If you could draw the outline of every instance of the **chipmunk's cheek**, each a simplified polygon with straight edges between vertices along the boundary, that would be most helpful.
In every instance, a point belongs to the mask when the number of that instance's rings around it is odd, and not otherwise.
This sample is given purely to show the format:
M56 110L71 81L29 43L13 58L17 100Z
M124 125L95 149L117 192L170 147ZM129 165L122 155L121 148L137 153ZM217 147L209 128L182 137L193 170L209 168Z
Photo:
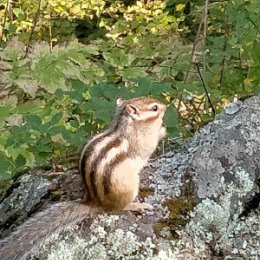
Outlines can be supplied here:
M167 133L167 132L165 127L161 127L160 130L159 135L159 139L161 139L165 137Z
M163 124L163 116L160 117L159 125L162 126Z
M159 116L161 119L162 120L163 120L165 113L165 111L161 111L159 115Z

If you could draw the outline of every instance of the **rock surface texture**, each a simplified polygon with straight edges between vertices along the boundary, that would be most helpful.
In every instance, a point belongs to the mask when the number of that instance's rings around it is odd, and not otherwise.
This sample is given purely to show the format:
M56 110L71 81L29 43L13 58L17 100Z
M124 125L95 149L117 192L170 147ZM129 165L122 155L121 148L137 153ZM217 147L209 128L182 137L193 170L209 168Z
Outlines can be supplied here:
M232 103L211 123L206 126L177 153L170 152L151 162L144 170L142 174L142 182L139 200L153 204L155 208L152 212L146 212L141 215L136 215L129 212L121 214L103 214L93 218L88 218L83 222L68 227L63 231L48 238L32 251L29 259L65 260L92 259L151 259L155 260L166 259L188 260L197 259L250 259L255 260L260 259L260 195L259 191L260 177L260 96L254 96L243 102ZM64 173L56 174L49 172L40 171L20 177L8 191L0 206L0 220L2 237L15 230L15 225L24 221L28 215L33 215L34 210L43 211L38 205L47 204L54 200L71 200L83 198L84 194L77 171L69 170Z

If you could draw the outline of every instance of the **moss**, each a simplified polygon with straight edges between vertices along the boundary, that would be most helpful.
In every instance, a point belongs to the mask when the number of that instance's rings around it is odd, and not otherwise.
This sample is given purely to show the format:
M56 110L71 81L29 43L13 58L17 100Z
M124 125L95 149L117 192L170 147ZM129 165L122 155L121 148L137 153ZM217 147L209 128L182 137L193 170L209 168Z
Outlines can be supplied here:
M185 216L194 208L195 204L192 197L182 196L180 196L180 197L172 199L164 200L166 201L162 204L167 207L170 213L169 217L172 218L178 219L181 216Z
M153 195L155 190L153 189L155 188L151 188L148 187L140 189L139 194L139 195L142 200L147 197Z
M2 201L2 199L6 196L6 192L11 186L13 182L12 180L7 180L3 181L0 181L0 201Z
M187 215L188 217L189 212L194 208L195 204L192 197L187 197L182 196L177 198L165 200L166 201L162 204L168 208L169 213L169 217L165 220L158 221L154 226L154 232L158 237L161 236L168 239L176 239L179 237L177 232L175 231L177 230L181 227L185 226L187 224L188 220Z
M54 189L51 193L51 199L54 201L59 201L60 200L63 193L60 189L60 186L59 189L55 190Z
M165 220L167 221L160 221L154 225L153 231L157 237L161 237L169 240L174 239L178 239L179 237L178 233L174 230L177 228L174 221L168 220L170 221Z

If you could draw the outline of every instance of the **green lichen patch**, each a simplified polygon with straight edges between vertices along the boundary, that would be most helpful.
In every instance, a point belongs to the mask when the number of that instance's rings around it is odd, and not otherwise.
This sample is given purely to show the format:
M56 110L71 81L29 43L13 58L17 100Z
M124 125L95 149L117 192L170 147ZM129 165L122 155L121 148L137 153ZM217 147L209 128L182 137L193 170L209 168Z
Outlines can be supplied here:
M243 209L242 203L238 200L234 201L233 197L240 198L246 196L253 186L253 182L250 180L249 175L244 169L238 167L234 173L238 178L238 182L234 182L227 185L223 183L222 184L225 190L218 202L215 201L208 198L204 200L196 206L190 215L191 219L185 228L185 232L195 240L193 241L201 241L210 248L213 254L218 254L220 257L223 253L225 255L232 251L235 232L240 232L242 223L239 217ZM235 209L236 214L231 214L231 208Z
M152 259L156 251L156 246L150 237L142 239L135 234L134 231L137 227L132 226L133 231L130 229L124 229L117 226L120 221L120 216L117 215L101 214L92 221L89 227L88 233L84 233L84 237L81 229L76 232L72 229L63 232L44 245L41 246L40 253L35 251L32 259L37 259L41 260L45 259L50 260L61 260L59 259L74 260L84 259L93 260L108 260L112 259L117 260L125 259L126 260ZM112 229L107 227L113 227Z

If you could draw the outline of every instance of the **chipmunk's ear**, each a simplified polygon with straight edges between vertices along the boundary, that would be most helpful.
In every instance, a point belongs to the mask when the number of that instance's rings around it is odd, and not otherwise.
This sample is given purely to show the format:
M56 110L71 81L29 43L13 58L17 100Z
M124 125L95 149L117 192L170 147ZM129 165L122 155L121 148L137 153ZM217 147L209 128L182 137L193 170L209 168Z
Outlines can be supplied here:
M126 113L134 120L137 120L139 116L139 108L136 106L132 104L129 104L126 102L127 101L121 98L118 98L116 102L117 106L117 107L121 107L124 106L123 110L127 112Z
M121 98L117 98L116 103L117 106L119 107L123 105L125 101Z
M125 109L130 116L135 120L137 120L139 116L139 108L136 106L131 104L127 104L125 108Z

